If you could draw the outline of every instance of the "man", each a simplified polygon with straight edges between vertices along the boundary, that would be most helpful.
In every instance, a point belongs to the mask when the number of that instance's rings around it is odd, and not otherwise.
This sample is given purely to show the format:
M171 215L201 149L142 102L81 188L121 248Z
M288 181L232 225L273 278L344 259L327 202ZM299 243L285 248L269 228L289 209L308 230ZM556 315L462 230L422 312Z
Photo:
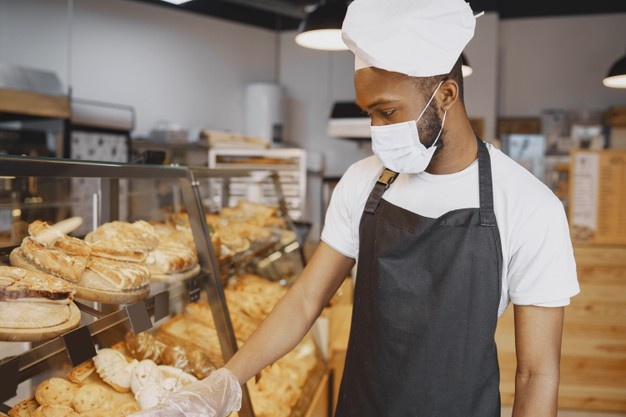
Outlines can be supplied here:
M144 413L149 416L224 416L239 407L240 385L297 345L358 259L353 319L345 369L336 416L446 416L494 417L500 415L499 374L494 336L497 319L512 299L514 306L517 356L518 362L514 416L556 416L563 308L579 290L567 222L560 201L532 175L496 149L475 138L463 102L463 86L459 56L474 32L475 18L464 0L356 0L350 5L343 27L343 39L355 55L356 69L354 78L357 104L371 116L373 156L355 164L345 173L332 198L321 242L299 279L258 330L226 365L214 375L172 396L164 407Z

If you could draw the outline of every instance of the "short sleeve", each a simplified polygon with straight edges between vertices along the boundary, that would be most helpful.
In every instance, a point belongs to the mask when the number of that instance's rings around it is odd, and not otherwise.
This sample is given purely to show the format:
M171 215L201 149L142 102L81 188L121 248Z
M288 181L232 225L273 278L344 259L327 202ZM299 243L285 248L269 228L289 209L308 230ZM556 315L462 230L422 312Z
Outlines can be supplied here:
M575 295L580 291L576 272L576 266L570 237L568 224L562 204L556 197L550 196L534 210L532 214L521 220L514 231L507 277L509 295L512 302L518 305L561 306L569 304L569 298Z
M350 180L347 172L338 183L333 192L326 214L324 227L321 236L321 240L340 253L356 260L358 244L355 240L353 230L353 218L355 209L354 206L356 201L354 193L354 187L349 185Z

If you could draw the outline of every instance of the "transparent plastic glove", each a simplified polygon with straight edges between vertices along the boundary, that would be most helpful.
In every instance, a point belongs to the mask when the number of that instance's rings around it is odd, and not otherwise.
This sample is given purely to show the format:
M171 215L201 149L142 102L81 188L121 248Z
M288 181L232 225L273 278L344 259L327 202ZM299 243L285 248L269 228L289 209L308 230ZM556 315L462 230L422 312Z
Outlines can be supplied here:
M180 390L170 395L159 405L131 415L131 417L227 417L231 412L240 410L241 405L242 391L237 379L227 368L220 368L204 379L187 385Z

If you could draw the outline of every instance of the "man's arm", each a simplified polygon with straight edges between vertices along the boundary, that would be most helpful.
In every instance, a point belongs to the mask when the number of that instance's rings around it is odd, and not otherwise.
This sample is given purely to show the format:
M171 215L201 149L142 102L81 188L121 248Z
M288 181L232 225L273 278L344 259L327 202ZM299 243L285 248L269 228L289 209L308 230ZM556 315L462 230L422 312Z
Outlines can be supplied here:
M560 358L564 311L563 307L548 307L522 306L514 305L515 337L517 363L513 417L556 417L558 409L558 391L560 372Z
M244 345L225 366L236 376L240 383L244 383L265 367L291 351L304 337L332 296L337 290L354 265L354 260L339 253L322 241L316 249L311 259L299 277L288 292Z

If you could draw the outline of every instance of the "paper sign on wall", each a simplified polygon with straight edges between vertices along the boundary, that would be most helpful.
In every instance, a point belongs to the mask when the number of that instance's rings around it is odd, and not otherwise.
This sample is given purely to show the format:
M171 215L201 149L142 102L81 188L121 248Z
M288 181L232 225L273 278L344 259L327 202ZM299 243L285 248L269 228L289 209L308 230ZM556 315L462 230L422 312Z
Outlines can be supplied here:
M607 244L626 244L626 151L608 150L600 151L578 151L572 154L572 162L570 214L570 220L572 236L574 240L590 243Z

